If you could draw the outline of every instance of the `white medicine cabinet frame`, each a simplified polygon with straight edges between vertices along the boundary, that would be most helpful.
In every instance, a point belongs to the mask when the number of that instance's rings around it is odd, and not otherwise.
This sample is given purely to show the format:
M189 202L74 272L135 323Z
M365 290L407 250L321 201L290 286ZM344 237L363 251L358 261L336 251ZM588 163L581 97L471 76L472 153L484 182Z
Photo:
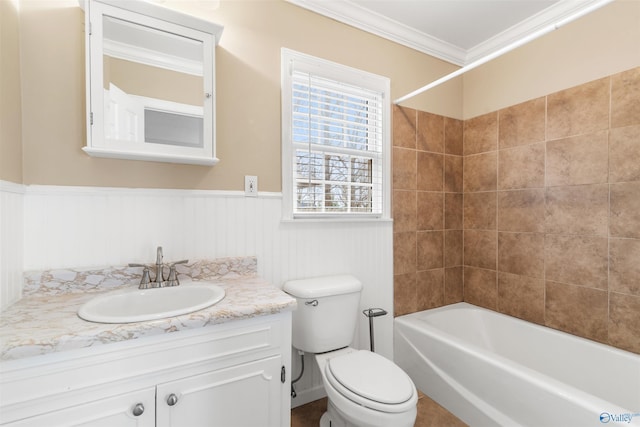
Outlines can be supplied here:
M89 156L203 165L217 164L215 137L215 49L224 27L208 21L141 0L79 0L85 12L86 85L87 121L87 144L83 149Z

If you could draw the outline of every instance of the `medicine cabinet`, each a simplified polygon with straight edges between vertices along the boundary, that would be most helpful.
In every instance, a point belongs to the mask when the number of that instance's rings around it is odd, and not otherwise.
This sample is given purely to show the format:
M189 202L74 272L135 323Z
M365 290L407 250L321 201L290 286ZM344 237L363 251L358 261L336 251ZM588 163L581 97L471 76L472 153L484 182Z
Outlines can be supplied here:
M224 28L219 25L142 0L80 0L85 12L87 103L87 145L82 149L91 156L190 164L211 165L217 163L215 144L215 49Z

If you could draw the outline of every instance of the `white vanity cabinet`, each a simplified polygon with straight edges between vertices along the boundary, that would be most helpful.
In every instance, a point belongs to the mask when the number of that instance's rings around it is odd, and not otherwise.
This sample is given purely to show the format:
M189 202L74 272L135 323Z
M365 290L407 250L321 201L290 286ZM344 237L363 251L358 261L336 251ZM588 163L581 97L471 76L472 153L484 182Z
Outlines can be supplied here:
M291 312L282 313L209 326L194 330L166 333L151 337L0 363L0 425L17 426L65 426L208 427L282 427L290 425L290 368Z
M31 426L70 426L105 427L155 427L155 415L153 411L155 404L155 388L149 388L87 403L77 405L40 415L30 416L21 420L5 424L12 427ZM134 409L138 412L138 416L133 414ZM4 426L4 416L0 416ZM32 408L35 413L38 408ZM137 402L133 406L131 402Z
M239 426L281 426L280 391L282 384L280 380L281 359L278 355L268 358L160 385L156 388L156 427L203 426L220 426L224 427ZM252 402L245 406L244 402Z

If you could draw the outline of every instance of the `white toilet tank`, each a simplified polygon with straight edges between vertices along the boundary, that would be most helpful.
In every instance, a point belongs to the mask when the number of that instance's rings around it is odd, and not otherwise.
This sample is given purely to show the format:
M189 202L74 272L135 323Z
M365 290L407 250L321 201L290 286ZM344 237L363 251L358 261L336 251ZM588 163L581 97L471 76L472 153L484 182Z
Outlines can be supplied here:
M348 346L353 340L359 309L360 292L362 288L361 282L353 276L347 275L340 275L288 281L284 285L283 290L295 298L298 304L297 308L293 313L293 328L292 345L297 349L311 353L321 353Z

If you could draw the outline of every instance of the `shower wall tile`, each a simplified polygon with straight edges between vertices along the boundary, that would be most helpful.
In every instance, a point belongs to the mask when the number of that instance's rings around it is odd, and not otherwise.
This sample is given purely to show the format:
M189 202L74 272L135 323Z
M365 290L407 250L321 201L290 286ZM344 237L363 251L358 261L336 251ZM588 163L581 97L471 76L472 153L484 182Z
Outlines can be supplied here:
M544 278L544 235L540 233L516 233L500 232L498 235L498 271L511 273L534 278Z
M464 158L463 173L463 184L464 192L493 191L497 190L497 151L467 156Z
M467 193L464 197L464 207L463 211L464 219L463 223L465 229L474 229L495 230L497 221L496 208L496 192L480 192L478 193Z
M546 317L545 321L547 326L600 342L607 342L608 334L608 295L606 291L546 281L546 303L545 307Z
M606 236L607 232L609 200L608 185L604 184L594 185L551 187L546 188L545 229L547 233L562 234L586 234Z
M463 193L445 193L444 198L445 196L445 229L463 229Z
M394 242L394 308L396 316L443 305L463 301L463 276L462 272L463 254L463 156L463 121L412 109L394 108L393 194Z
M537 143L535 144L500 150L498 156L498 189L506 189L539 188L544 186L545 174L545 143Z
M498 147L494 148L483 135L495 135L495 126L491 121L492 113L465 121L465 142L463 164L463 266L464 300L514 316L628 350L640 353L640 180L640 67L499 110L497 127ZM494 210L497 232L492 230ZM445 302L447 297L445 272Z
M408 232L394 232L394 274L404 274L416 272L416 255L417 251L416 242L416 231L410 231Z
M419 231L417 234L417 271L439 268L443 268L444 248L444 232L440 230L438 231Z
M463 263L463 230L444 230L444 267L450 267L461 266Z
M461 193L463 190L463 157L459 156L447 155L444 158L444 191L449 192L456 192Z
M416 284L418 298L417 301L417 310L424 310L439 307L444 305L444 269L440 268L438 269L423 271L419 271L417 274L417 286Z
M415 231L417 222L416 217L416 191L397 190L393 192L394 231L398 232Z
M611 76L611 127L617 127L640 124L640 67Z
M464 121L464 131L463 136L464 140L463 149L465 155L483 153L483 152L494 151L497 149L498 132L498 116L496 112L480 116Z
M547 97L547 129L546 136L548 140L552 140L582 134L589 133L608 128L609 124L609 109L610 77L598 80L552 94Z
M417 113L417 150L441 153L444 153L444 117L430 113L419 111Z
M465 265L487 269L496 270L497 258L497 233L494 231L474 230L468 229L464 231L464 249L463 253Z
M626 127L611 129L609 139L609 182L613 182L636 181L640 180L640 150L640 125L633 125Z
M417 224L413 224L413 229L422 231L425 230L442 230L444 227L444 194L440 192L420 192L412 192L417 199Z
M613 292L628 294L640 297L640 240L634 239L624 239L612 238L609 242L609 255L610 259L609 268L609 290Z
M445 268L444 273L444 304L451 304L464 301L463 269L460 265L459 267Z
M393 106L393 146L415 149L416 147L416 140L417 112L415 109L394 105Z
M463 156L463 121L461 120L450 118L444 117L445 129L445 153L450 154Z
M424 191L443 191L444 173L444 158L442 154L431 153L418 151L417 154L417 189Z
M610 210L610 232L611 236L619 237L640 238L640 181L634 182L612 184L611 187L610 201L611 205Z
M525 232L544 232L545 210L545 206L544 189L529 189L525 190L503 191L498 192L498 231Z
M606 290L608 277L608 239L603 237L580 235L560 235L548 234L545 239L545 246L544 250L546 274L546 280Z
M540 324L544 324L544 297L545 287L544 280L513 274L502 272L498 272L498 311L516 317L532 322Z
M415 150L393 147L393 154L392 170L393 188L395 190L416 190L417 178L417 153Z
M503 109L499 111L499 149L507 148L539 142L545 141L545 123L546 101L546 97L542 97Z
M553 186L606 183L608 178L608 132L606 130L548 142L546 149L546 186Z
M417 300L416 296L417 292L417 277L415 272L404 274L398 274L394 271L394 315L399 316L417 311Z
M497 301L498 297L497 280L497 274L495 270L491 270L469 267L465 266L464 271L464 300L469 303L497 311Z
M609 340L611 344L629 351L640 353L640 341L638 338L640 335L640 296L633 296L611 292L609 298L610 298L609 315Z
M640 344L640 206L640 67L463 121L408 109L394 109L394 209L395 315L457 302L464 301L640 354ZM411 212L413 197L397 191L415 193L415 229ZM396 121L395 114L406 116Z

